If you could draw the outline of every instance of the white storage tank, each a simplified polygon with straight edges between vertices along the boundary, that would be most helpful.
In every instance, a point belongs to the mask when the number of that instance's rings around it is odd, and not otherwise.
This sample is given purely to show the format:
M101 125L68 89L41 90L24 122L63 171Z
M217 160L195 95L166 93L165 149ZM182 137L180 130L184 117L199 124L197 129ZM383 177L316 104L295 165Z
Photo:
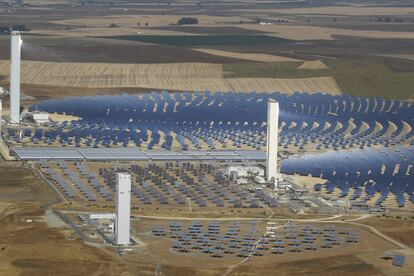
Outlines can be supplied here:
M259 176L255 176L254 181L258 184L266 184L266 181L263 177Z

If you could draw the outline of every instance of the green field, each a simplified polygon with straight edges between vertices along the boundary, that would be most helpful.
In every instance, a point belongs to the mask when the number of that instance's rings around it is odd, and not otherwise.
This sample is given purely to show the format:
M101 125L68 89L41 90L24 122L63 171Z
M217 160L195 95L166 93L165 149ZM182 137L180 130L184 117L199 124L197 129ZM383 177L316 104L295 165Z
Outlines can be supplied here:
M330 67L324 70L301 70L297 69L301 62L256 63L250 64L224 64L224 70L227 78L259 77L266 78L297 78L316 77L331 76L335 78L344 93L359 96L381 96L396 99L406 99L414 97L414 72L410 70L401 70L402 67L395 61L391 62L382 60L368 59L350 59L344 60L339 59L335 60L324 60L323 62Z
M251 45L283 43L289 43L291 40L276 37L272 37L264 35L208 35L174 36L163 36L149 35L141 36L125 35L123 36L113 36L110 38L117 39L135 41L148 43L165 45L174 46L186 46L190 47L201 46L212 46L235 45Z

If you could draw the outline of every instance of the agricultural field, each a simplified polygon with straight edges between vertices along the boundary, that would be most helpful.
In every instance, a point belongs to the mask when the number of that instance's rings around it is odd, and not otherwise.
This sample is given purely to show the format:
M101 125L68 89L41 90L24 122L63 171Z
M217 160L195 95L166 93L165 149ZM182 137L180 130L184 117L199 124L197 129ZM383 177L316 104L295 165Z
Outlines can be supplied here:
M23 61L22 82L26 84L79 87L94 88L128 88L138 87L151 89L166 89L182 91L240 91L244 92L259 91L265 92L282 91L289 93L297 91L306 91L310 93L323 91L327 93L338 94L342 92L332 77L318 77L291 79L286 78L224 78L223 66L219 64L185 63L171 64L117 64L95 63L56 63ZM7 75L9 68L9 61L0 61L0 74Z
M385 7L353 6L343 6L338 5L338 6L313 7L303 8L288 8L284 9L256 10L256 12L276 12L285 14L302 15L330 15L353 16L371 16L394 15L411 15L414 11L414 7Z
M263 35L208 35L210 36L202 35L188 35L173 36L151 35L147 35L143 36L114 36L110 38L131 41L136 41L145 43L166 45L173 46L185 46L189 47L202 46L212 46L235 45L243 45L247 46L269 44L285 43L288 41L282 38Z
M300 41L309 40L334 40L336 36L349 36L366 38L389 39L414 39L414 32L395 32L389 31L367 30L351 30L339 28L312 26L279 25L268 26L256 25L244 25L241 27L250 30L255 30L268 33L271 36Z
M241 60L222 57L218 57L194 51L192 49L175 47L163 45L151 45L137 42L104 38L94 38L74 36L47 36L25 35L22 50L22 56L23 60L43 61L47 62L74 63L83 63L87 62L102 63L141 64L175 63L207 63L220 64L230 62L236 62ZM0 48L8 48L10 44L9 36L0 36ZM4 60L8 60L10 55L9 51L0 51L0 59Z
M97 17L73 19L52 21L50 23L68 26L83 26L95 28L104 27L108 27L112 23L116 24L121 27L131 27L150 26L154 27L165 26L176 24L181 17L186 16L185 14L164 15L152 14L146 14L144 15L109 16L101 16ZM200 25L218 25L216 24L224 25L238 23L242 20L244 20L244 17L232 16L222 16L200 15L198 17Z
M413 87L414 83L414 72L410 70L414 69L413 64L402 61L381 60L375 59L350 59L346 60L332 59L322 61L329 68L322 68L310 70L299 69L304 64L291 62L269 63L239 64L226 64L223 68L230 78L243 78L247 76L259 78L280 78L293 77L300 78L319 77L328 75L334 78L343 92L349 94L363 96L382 96L386 97L404 99L413 97L414 93Z
M328 66L321 61L320 60L317 60L313 61L307 61L301 64L298 68L299 69L319 70L328 69Z
M296 61L300 61L295 59L281 56L270 55L268 54L246 53L240 53L224 51L217 50L211 49L197 49L197 48L193 50L195 50L199 52L206 53L212 55L220 56L225 57L229 57L243 60L247 60L261 62L275 62Z
M22 50L24 60L44 62L60 62L59 68L50 80L43 81L48 70L41 65L26 82L50 95L49 89L85 88L92 94L113 93L134 87L138 91L147 89L180 90L219 90L234 91L239 89L261 91L278 90L288 93L304 89L336 94L343 93L365 96L383 96L391 98L405 99L413 97L413 67L414 25L413 6L408 2L386 6L381 3L356 5L318 0L310 6L299 1L223 1L219 2L181 1L154 4L141 1L137 2L109 3L97 0L83 6L74 1L62 1L57 5L51 5L46 1L33 1L33 7L15 8L9 11L3 10L0 24L7 25L12 21L30 28L25 34L25 42ZM185 75L171 81L169 73L159 80L152 80L153 70L146 64L156 64L162 73L166 63L181 64L210 64L221 65L223 78L199 78ZM95 70L90 70L85 77L72 75L73 70L83 73L87 66L83 63L104 63ZM178 20L186 16L198 18L198 25L177 25ZM7 73L3 67L0 74L0 85L7 85ZM0 36L0 47L8 47L7 36ZM8 60L9 51L0 51L0 60ZM129 64L139 65L145 72L131 68ZM91 90L97 88L104 88L113 90L102 92ZM66 72L71 76L65 79L60 76ZM110 63L115 67L102 69ZM301 65L300 61L310 61L305 65ZM42 15L47 15L48 20L44 20ZM101 74L106 70L110 74ZM68 88L60 88L62 84Z

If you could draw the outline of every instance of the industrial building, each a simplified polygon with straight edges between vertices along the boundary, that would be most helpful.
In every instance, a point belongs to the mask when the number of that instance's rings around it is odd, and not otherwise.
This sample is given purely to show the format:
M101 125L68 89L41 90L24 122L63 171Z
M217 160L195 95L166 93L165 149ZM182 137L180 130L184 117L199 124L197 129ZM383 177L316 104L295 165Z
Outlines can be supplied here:
M226 175L229 176L234 175L234 174L238 177L242 177L244 178L249 176L252 175L264 176L265 173L263 168L262 168L258 166L229 166L226 171Z
M49 123L49 113L45 112L41 112L37 111L30 114L30 120L37 125L44 125Z
M89 218L92 220L105 220L103 219L110 220L115 220L116 216L115 214L109 213L110 214L106 213L93 213L89 215Z
M251 182L249 179L253 179L253 182L261 184L265 184L266 182L264 178L265 174L264 168L263 168L259 166L236 166L232 165L227 168L225 174L226 176L231 178L232 180L237 182L239 184L247 184Z
M116 209L115 232L115 244L120 245L126 245L130 244L130 220L131 198L131 175L124 173L117 173L116 177L117 181L116 200Z

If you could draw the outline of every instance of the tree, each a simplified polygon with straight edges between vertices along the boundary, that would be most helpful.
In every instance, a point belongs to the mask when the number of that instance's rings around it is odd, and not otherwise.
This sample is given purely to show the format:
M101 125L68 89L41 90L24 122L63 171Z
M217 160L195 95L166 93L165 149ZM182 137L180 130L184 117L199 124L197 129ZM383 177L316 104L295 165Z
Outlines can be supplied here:
M111 28L115 28L119 27L119 25L115 23L112 23L108 26Z
M178 20L177 24L179 25L183 25L198 24L199 22L200 21L196 18L187 17L183 17L179 20Z
M13 25L12 28L12 30L19 31L29 31L31 30L24 25Z
M0 27L0 34L10 34L10 29L7 25L6 27Z
M145 22L145 26L148 26L150 24L147 22Z

